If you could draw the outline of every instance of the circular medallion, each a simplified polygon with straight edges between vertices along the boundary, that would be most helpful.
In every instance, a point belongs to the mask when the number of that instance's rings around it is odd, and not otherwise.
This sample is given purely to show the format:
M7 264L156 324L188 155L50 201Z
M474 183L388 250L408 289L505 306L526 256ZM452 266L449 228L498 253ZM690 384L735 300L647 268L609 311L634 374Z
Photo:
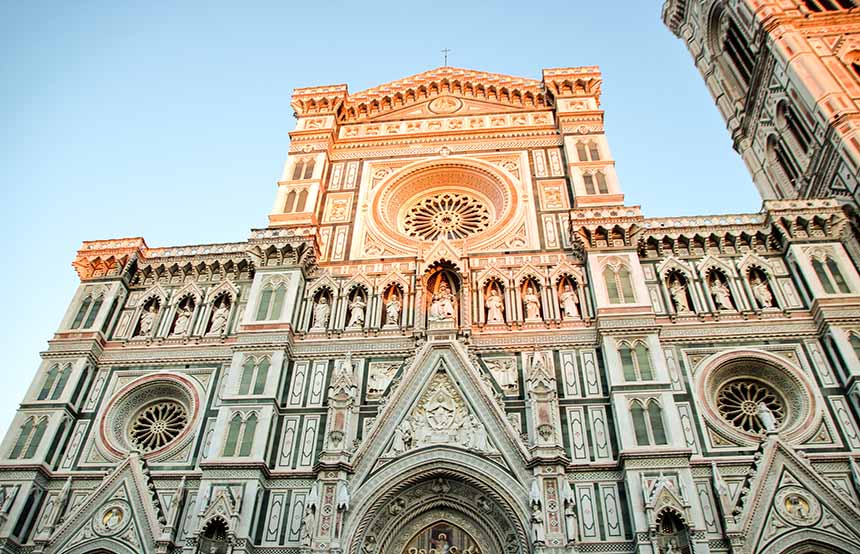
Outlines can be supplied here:
M101 536L107 536L119 534L127 527L130 522L130 513L128 505L124 502L117 500L113 500L97 512L93 520L93 528L96 533Z
M788 522L798 526L809 526L815 524L820 518L822 512L820 502L806 490L795 486L790 486L780 490L775 497L774 501L774 505L780 516Z
M430 102L428 107L431 112L439 114L447 114L456 112L461 109L463 104L460 99L450 96L440 96Z

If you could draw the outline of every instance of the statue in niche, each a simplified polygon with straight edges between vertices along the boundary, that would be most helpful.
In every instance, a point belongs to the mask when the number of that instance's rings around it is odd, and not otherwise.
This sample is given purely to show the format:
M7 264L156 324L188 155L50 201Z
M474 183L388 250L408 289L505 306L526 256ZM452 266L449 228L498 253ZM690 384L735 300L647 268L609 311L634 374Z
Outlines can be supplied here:
M349 321L347 325L348 328L361 327L364 325L365 315L365 309L366 305L361 294L357 293L349 305L350 315Z
M485 302L487 312L487 316L486 320L488 324L504 323L504 302L498 290L494 287L489 290L488 296Z
M525 294L523 296L523 301L525 305L526 321L540 321L541 319L540 311L541 307L540 296L536 293L534 288L530 285L529 285L526 290Z
M776 419L773 413L764 401L758 403L757 410L757 416L765 432L768 433L775 432L777 427Z
M713 273L710 285L710 289L716 308L720 310L734 310L734 305L731 297L731 293L728 287L723 281L721 277Z
M157 302L151 302L149 307L143 310L140 317L138 336L146 336L151 334L152 332L155 320L158 314L158 307Z
M575 496L569 482L565 481L563 485L563 492L564 514L565 519L568 544L574 544L578 539L578 521L577 508Z
M210 328L207 335L212 336L222 335L226 329L229 312L229 304L225 297L223 298L220 303L213 311Z
M515 360L509 359L486 359L484 362L500 387L507 392L515 392L518 388L518 382L517 378Z
M671 280L668 286L669 292L676 310L679 314L686 314L691 312L687 295L687 287L677 275Z
M391 293L388 299L385 307L386 315L385 326L391 326L398 327L399 323L401 308L401 303L396 293Z
M455 316L454 301L454 296L446 282L442 280L433 296L429 312L429 319L432 321L453 321Z
M559 298L560 299L563 312L563 319L567 320L572 319L578 319L580 315L579 310L577 305L579 301L575 290L571 287L570 283L565 283L561 294Z
M766 278L761 276L757 273L752 273L750 279L750 284L754 297L761 308L770 308L774 307L774 299Z
M186 301L181 302L177 309L177 313L172 333L174 335L182 335L188 332L193 312L193 302L189 299L184 300Z
M306 507L303 517L301 526L300 539L302 546L310 546L315 521L314 510L310 505Z
M324 329L328 326L329 319L331 311L331 307L328 303L328 299L325 295L321 295L317 302L315 303L313 313L313 321L312 328L317 330Z
M533 540L535 544L543 544L545 540L544 520L541 506L538 504L532 503L532 512L530 520L531 521L533 536Z

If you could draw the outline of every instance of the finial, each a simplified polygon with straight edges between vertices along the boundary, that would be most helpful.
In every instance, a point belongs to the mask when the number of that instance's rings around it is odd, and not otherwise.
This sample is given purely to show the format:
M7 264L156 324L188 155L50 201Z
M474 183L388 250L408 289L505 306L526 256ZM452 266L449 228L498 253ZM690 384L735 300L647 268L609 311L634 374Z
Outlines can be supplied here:
M448 55L451 51L451 50L447 48L440 50L443 54L444 58L444 66L447 67L448 65Z

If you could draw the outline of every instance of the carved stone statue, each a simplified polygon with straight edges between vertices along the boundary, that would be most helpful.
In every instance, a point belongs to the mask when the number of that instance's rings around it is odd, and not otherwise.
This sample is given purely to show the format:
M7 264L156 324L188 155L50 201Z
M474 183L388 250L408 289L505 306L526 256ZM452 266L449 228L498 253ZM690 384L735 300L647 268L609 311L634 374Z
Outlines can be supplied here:
M482 452L490 451L489 442L486 430L484 426L477 417L473 415L470 420L471 426L471 435L469 443L469 447Z
M512 392L518 390L518 384L516 368L516 361L509 358L507 359L485 359L484 362L500 387L507 392Z
M364 325L366 304L360 294L356 294L349 306L350 312L350 317L347 326L348 328L361 327Z
M141 313L138 336L146 336L151 334L158 311L157 305L153 302L150 306Z
M567 320L572 319L577 319L580 317L579 310L577 305L579 301L576 293L570 284L566 283L560 296L561 305L563 310L563 319Z
M541 506L536 504L532 504L531 524L532 526L533 540L535 544L543 544L545 540L544 520Z
M722 310L734 310L734 305L731 296L731 292L724 282L718 277L714 277L710 284L710 289L716 308Z
M572 495L564 500L564 514L566 525L566 535L568 543L569 544L575 543L578 539L578 520L576 503Z
M328 325L331 309L326 296L321 296L314 306L313 316L313 322L312 329L325 329Z
M401 309L401 303L396 294L391 294L386 304L385 311L386 309L386 317L385 326L399 326L399 322Z
M750 285L755 298L761 308L770 308L774 307L774 300L766 279L762 279L757 275L753 275L750 281Z
M679 278L675 277L669 284L669 292L676 310L679 313L687 313L691 312L687 296L687 287L683 284Z
M225 331L229 314L229 308L224 301L213 311L211 325L207 335L214 336L220 335Z
M180 335L185 334L188 330L193 312L191 307L187 304L178 308L173 330L172 335Z
M391 453L394 454L400 454L410 449L412 442L412 426L408 419L404 419L401 423L395 430L392 442Z
M430 321L453 321L455 316L454 301L454 296L446 282L442 281L433 295L429 313L429 317Z
M759 402L757 408L757 415L760 422L766 433L776 432L777 427L777 423L773 413L765 402Z
M308 505L305 510L302 521L300 535L300 541L303 546L310 546L312 537L315 520L315 515L312 506Z
M541 317L540 312L541 304L539 296L530 285L523 296L523 301L525 305L525 309L526 321L540 321Z
M495 288L491 288L485 303L487 311L487 318L486 320L488 324L503 323L505 322L504 315L504 303L499 291Z

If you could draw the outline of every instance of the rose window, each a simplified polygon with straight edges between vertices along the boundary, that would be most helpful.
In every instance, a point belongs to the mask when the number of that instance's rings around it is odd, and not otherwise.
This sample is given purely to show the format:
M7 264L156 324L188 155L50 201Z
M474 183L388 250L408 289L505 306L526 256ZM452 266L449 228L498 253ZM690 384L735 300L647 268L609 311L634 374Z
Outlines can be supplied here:
M764 431L764 427L759 416L760 404L764 404L772 415L778 426L782 423L785 416L785 407L782 399L775 391L763 383L750 380L735 380L724 385L717 394L717 407L721 416L735 427L748 432L757 433Z
M432 241L443 238L452 239L462 239L468 236L481 232L489 226L491 217L488 209L485 204L473 197L463 194L446 192L434 196L421 199L404 214L404 225L406 233L413 238Z
M130 426L129 435L131 442L145 453L162 448L181 434L188 422L188 417L185 408L177 402L171 400L167 400L152 404L141 410L133 420Z

